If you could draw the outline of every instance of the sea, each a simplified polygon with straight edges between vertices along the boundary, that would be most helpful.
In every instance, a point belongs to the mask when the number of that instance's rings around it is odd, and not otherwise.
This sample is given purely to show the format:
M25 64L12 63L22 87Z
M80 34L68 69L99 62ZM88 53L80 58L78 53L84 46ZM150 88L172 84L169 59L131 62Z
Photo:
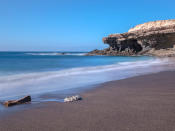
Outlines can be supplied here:
M171 62L167 59L163 59L154 57L146 56L133 56L129 57L125 56L87 56L86 53L88 52L0 52L0 101L10 100L13 99L17 99L27 95L31 95L34 100L43 101L53 101L58 100L62 101L65 96L69 96L73 93L78 95L81 91L93 88L97 85L106 82L123 79L135 76L146 74L159 72L164 70L171 66ZM46 93L47 94L54 94L49 97L44 97ZM53 97L58 95L61 97Z

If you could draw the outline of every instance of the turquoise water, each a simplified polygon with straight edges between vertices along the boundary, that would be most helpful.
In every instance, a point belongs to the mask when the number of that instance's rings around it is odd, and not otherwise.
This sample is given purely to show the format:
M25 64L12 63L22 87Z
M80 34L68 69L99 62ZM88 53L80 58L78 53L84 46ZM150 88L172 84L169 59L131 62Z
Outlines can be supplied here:
M97 66L107 65L114 64L120 62L129 62L143 60L147 60L151 58L149 57L125 57L105 56L84 56L85 53L80 52L76 53L68 53L64 55L60 53L50 52L37 52L39 53L31 52L0 52L0 75L18 74L21 73L41 72L48 71L56 71L66 69L82 67Z
M113 80L117 80L126 78L150 72L158 71L160 68L150 68L150 67L162 64L167 62L162 61L153 57L143 56L132 57L110 56L85 56L85 53L81 52L65 52L64 54L60 52L0 52L0 99L5 100L23 96L28 95L36 96L37 95L41 95L47 93L61 92L65 90L67 91L73 89L80 88L82 89L86 87L105 82Z

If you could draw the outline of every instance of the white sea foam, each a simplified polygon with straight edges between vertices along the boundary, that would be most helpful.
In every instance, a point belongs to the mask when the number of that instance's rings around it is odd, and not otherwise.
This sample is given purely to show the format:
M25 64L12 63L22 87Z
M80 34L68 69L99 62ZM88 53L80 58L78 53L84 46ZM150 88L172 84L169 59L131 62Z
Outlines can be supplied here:
M54 55L59 55L59 53L25 53L28 55L41 55L42 56L49 55L53 56Z
M32 73L21 74L6 76L1 76L0 79L0 95L2 98L10 96L13 94L20 96L19 95L39 93L43 92L73 88L84 85L98 83L107 81L120 79L130 77L135 75L138 73L143 73L160 71L161 70L157 68L152 70L148 67L153 66L157 66L170 64L170 61L167 59L151 59L153 60L148 60L132 62L122 62L111 65L98 66L90 67L75 68L62 70L60 71L38 72Z
M108 71L115 70L130 69L128 68L144 67L154 65L160 65L167 64L168 60L169 59L162 59L164 60L158 59L154 59L152 60L148 60L132 62L120 62L116 64L100 66L85 67L75 68L67 69L59 71L53 71L43 72L39 72L31 73L21 74L6 76L3 77L2 75L0 78L0 83L6 83L10 81L28 80L37 80L37 79L41 80L41 79L43 80L56 77L60 77L74 75L84 74L95 73Z
M25 54L30 55L43 56L54 56L67 55L72 55L79 56L83 56L87 53L27 53Z

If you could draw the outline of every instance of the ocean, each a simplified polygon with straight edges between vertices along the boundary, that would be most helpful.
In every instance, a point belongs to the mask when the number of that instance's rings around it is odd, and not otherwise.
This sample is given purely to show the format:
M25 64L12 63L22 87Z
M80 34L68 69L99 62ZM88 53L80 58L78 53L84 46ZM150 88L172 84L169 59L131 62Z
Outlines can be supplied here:
M45 94L63 94L70 95L73 90L75 94L76 91L86 89L95 85L106 82L114 80L118 80L135 76L149 73L162 71L166 67L169 62L167 59L159 59L154 57L144 56L134 56L130 57L122 56L86 56L84 52L22 52L0 52L0 100L6 100L19 98L27 95L31 95L34 99ZM54 100L53 98L51 99L47 98L46 101Z

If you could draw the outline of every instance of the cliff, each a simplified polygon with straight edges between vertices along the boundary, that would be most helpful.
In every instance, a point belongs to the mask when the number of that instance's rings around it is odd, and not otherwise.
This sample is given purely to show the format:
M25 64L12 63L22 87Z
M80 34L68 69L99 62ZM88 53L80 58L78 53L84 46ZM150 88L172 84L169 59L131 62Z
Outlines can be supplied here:
M175 42L175 20L160 20L162 21L158 21L150 22L138 25L133 28L131 28L128 32L120 34L113 34L103 38L104 43L109 45L109 48L102 50L95 50L89 53L89 55L95 55L93 54L100 55L124 55L128 56L133 55L147 55L166 56L175 56L175 52L174 48Z

